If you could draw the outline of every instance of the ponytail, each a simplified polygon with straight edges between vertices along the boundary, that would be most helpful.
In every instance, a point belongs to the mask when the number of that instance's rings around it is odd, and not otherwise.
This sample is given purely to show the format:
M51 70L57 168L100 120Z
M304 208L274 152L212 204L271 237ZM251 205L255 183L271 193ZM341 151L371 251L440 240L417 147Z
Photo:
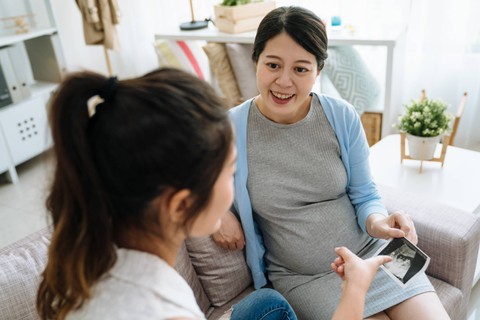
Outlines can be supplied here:
M92 149L88 140L89 119L87 104L88 99L97 94L106 81L104 77L90 72L71 76L65 80L52 100L50 121L54 143L54 152L57 163L53 184L46 203L53 219L54 230L49 251L49 258L37 296L37 308L42 319L64 319L68 312L81 306L90 294L89 288L102 274L112 266L115 260L115 254L112 233L112 222L109 214L110 206L108 196L102 184L93 160Z

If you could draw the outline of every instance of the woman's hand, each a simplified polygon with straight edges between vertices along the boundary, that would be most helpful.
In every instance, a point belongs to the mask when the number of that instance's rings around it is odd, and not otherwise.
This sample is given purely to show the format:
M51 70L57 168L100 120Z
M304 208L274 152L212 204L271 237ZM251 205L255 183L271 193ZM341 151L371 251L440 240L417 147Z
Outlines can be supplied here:
M377 256L364 260L357 256L345 247L335 248L335 250L338 256L331 265L332 270L343 280L342 286L342 290L349 286L355 287L355 291L366 293L374 277L379 266L392 260L391 256Z
M380 214L372 214L367 218L366 227L368 234L373 237L378 238L386 239L393 238L399 238L404 237L414 244L417 244L418 240L415 228L413 221L410 216L402 212L396 212L386 217Z
M216 244L225 249L236 250L242 250L245 245L245 240L243 230L241 225L236 216L231 212L229 212L223 216L221 225L218 231L213 234L212 237Z
M377 256L363 260L344 247L334 249L338 256L331 265L332 269L342 280L342 293L340 302L331 320L342 320L346 319L359 320L363 319L364 306L366 294L379 266L392 260L390 256Z

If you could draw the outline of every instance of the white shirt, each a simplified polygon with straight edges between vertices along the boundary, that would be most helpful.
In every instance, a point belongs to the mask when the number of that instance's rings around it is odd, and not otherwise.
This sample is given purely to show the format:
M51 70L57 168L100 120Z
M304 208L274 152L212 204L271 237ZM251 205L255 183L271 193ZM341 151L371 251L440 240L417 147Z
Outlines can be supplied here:
M163 260L157 256L136 250L118 249L116 262L112 269L107 272L92 289L92 295L80 309L69 313L66 319L100 319L105 320L112 319L168 319L176 317L183 317L195 319L206 319L197 304L192 290L185 280L170 266Z

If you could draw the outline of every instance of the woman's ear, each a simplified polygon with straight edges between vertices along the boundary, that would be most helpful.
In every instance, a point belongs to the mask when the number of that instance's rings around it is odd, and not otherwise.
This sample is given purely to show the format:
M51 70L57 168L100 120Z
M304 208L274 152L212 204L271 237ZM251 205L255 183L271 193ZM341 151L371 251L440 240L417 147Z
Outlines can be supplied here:
M176 191L167 199L166 208L167 213L171 221L176 224L183 225L185 219L185 215L188 209L192 203L191 195L191 191L187 189L182 189L177 191Z

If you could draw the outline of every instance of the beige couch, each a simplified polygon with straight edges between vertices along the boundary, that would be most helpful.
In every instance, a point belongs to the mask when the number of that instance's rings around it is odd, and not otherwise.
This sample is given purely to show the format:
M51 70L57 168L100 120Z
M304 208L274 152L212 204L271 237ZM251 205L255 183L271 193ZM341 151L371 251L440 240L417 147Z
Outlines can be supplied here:
M381 186L380 191L390 212L400 208L414 217L419 237L419 245L432 259L427 272L451 318L455 320L466 320L467 308L478 254L480 237L480 217L436 203L429 203L416 196ZM244 260L243 252L233 252L220 249L209 239L189 240L180 252L176 268L192 286L200 306L210 319L217 319L233 304L251 291L251 278ZM0 250L0 319L36 319L34 303L39 277L47 258L49 231L45 229Z

